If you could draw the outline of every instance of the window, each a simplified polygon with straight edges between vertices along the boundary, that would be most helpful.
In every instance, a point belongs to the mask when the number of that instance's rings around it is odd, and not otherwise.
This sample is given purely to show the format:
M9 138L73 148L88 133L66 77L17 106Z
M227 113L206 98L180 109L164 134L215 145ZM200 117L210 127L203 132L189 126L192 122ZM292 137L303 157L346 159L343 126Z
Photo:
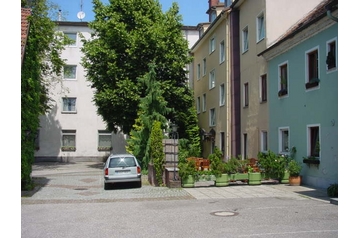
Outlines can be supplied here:
M62 130L62 145L61 150L64 151L75 151L76 147L76 130Z
M261 152L267 152L268 150L268 138L267 131L261 131Z
M63 102L63 111L61 112L76 112L76 98L72 98L64 97L66 98L62 98Z
M262 102L266 102L267 100L267 75L265 74L260 77L260 101Z
M336 68L337 63L336 59L337 54L336 45L336 38L327 43L327 56L326 60L327 70L335 70Z
M279 66L279 79L280 77L279 84L279 89L278 96L280 97L288 94L288 76L287 67L287 63L285 63Z
M215 108L211 108L213 109L210 109L209 120L209 126L214 126L216 125L216 121Z
M197 80L200 80L201 76L201 71L200 64L198 64L197 67Z
M232 1L233 0L225 0L225 7L229 7L231 5Z
M242 51L243 53L247 51L248 51L248 46L249 48L248 41L248 27L247 28L246 26L242 32Z
M64 79L71 80L76 79L76 67L78 66L74 65L65 65L64 68Z
M316 157L320 157L320 129L319 125L310 125L306 128L308 128L308 156Z
M210 22L213 22L216 18L217 16L216 11L211 11L210 16Z
M222 106L225 104L225 86L226 85L222 84L220 86L220 98L219 105Z
M243 158L246 159L248 158L248 152L247 154L248 148L248 140L247 135L245 132L243 135Z
M206 75L206 58L204 58L203 61L203 75Z
M201 101L200 103L200 97L197 97L197 113L200 113L200 108L201 104L200 106Z
M287 154L289 151L289 128L279 128L279 153L283 154Z
M204 113L206 110L206 94L203 94L203 103L202 101L203 105L202 110Z
M243 95L244 99L243 97L244 104L244 107L248 107L249 105L249 84L247 83L244 84L244 90Z
M215 70L213 70L210 72L209 79L209 89L211 89L215 87Z
M265 35L264 14L262 13L257 17L256 21L257 25L257 42L262 41L260 40L264 39Z
M98 130L98 151L110 151L112 148L112 137L111 132L104 130Z
M316 48L307 52L306 53L306 65L307 69L306 80L306 85L305 83L306 89L317 87L319 84L319 65L318 48Z
M64 35L65 35L72 41L71 44L67 45L70 46L77 46L77 33L69 33L65 32Z
M224 62L225 60L225 44L223 40L220 44L220 57L219 62L220 64Z
M224 156L225 154L225 134L224 132L220 132L220 148L223 154Z
M210 40L209 51L210 55L214 50L215 52L215 38L211 38Z

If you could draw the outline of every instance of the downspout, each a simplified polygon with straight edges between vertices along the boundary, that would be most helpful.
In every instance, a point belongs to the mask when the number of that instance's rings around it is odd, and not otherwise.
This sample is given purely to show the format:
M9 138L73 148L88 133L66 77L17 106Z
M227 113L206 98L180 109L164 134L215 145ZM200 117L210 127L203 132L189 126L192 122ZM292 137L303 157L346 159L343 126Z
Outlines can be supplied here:
M231 114L231 100L230 96L231 92L230 77L230 61L231 57L230 50L230 39L229 35L230 25L230 20L228 16L229 16L231 12L230 8L226 13L226 50L226 55L227 59L226 64L226 112L226 122L227 120L226 127L226 148L225 148L227 156L227 159L231 158L231 149L229 145L229 140L231 142Z
M331 9L332 11L332 6L326 6L327 13L327 17L336 22L338 22L338 18L332 15Z
M330 9L329 11L328 9L327 14L327 16L334 21L338 22L338 18L333 16Z

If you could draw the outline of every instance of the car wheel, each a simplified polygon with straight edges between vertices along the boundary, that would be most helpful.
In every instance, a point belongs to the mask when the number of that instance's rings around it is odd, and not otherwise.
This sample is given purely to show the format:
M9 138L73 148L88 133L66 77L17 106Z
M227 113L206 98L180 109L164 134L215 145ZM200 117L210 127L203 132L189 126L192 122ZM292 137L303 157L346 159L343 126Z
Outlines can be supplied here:
M104 183L104 190L108 190L109 188L109 184L108 183Z

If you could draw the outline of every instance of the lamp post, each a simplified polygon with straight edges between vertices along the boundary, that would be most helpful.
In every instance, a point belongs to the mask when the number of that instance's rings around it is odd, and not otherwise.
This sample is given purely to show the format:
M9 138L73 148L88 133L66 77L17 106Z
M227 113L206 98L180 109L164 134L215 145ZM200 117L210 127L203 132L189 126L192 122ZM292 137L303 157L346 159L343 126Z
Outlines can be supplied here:
M174 179L172 180L177 180L176 173L176 147L179 148L176 145L176 139L178 142L179 138L179 135L177 131L178 127L175 123L172 123L171 126L171 137L174 141L174 151L173 155L174 159Z

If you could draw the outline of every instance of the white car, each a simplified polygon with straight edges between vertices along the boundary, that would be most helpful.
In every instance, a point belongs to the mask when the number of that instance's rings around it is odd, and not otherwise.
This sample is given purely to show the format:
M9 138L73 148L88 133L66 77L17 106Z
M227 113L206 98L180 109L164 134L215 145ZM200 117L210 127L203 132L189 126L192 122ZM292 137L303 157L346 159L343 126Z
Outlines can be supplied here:
M119 183L135 182L138 188L142 187L141 176L141 168L135 156L131 154L114 154L110 155L104 165L104 189L107 190L110 184Z

